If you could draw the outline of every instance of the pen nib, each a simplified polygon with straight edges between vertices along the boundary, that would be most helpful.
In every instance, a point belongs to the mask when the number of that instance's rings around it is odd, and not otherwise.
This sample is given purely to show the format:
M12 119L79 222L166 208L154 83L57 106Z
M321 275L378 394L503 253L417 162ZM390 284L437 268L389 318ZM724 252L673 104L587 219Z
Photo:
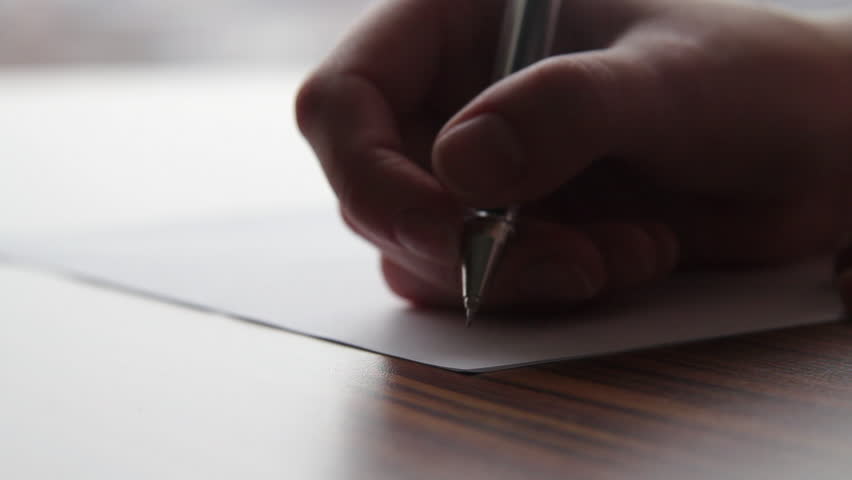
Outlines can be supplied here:
M465 326L466 328L470 327L472 323L474 318L478 311L480 306L480 299L477 297L466 297L464 303L465 303L466 317L466 321Z

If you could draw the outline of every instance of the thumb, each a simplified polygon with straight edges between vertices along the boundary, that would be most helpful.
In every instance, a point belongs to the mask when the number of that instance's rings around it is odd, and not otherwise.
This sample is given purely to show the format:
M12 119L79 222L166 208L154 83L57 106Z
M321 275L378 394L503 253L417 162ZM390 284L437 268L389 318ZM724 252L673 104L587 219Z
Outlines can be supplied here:
M433 151L433 170L441 182L464 202L477 207L494 207L535 200L547 195L578 174L597 158L627 153L644 139L653 138L664 122L662 90L653 71L635 51L624 48L612 49L553 57L507 77L481 94L450 120L438 135Z

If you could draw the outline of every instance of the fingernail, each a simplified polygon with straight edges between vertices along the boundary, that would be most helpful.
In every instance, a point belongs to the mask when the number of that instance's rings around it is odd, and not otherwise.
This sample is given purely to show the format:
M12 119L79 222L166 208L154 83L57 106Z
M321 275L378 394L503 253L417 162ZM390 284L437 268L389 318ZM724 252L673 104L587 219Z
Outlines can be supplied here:
M528 268L521 278L522 283L521 287L525 295L530 298L551 301L578 301L592 298L598 291L588 275L579 267L561 264L557 262L548 261L535 264Z
M442 220L437 214L421 209L410 209L400 213L396 222L395 232L397 241L400 245L416 255L425 259L442 261L447 262L454 261L458 255L458 238L452 227Z
M519 183L524 173L523 159L515 134L507 123L500 116L493 114L483 114L454 127L440 137L435 144L435 169L440 179L452 190L459 194L467 196L487 195Z

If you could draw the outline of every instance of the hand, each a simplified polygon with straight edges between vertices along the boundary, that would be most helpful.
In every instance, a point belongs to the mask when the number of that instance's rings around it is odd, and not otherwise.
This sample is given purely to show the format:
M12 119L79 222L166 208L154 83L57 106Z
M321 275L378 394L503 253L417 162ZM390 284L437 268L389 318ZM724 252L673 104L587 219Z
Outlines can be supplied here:
M848 59L852 48L819 23L761 7L720 1L648 0L564 2L554 56L489 87L503 3L491 0L399 0L373 11L305 83L297 100L297 118L339 198L344 221L381 250L386 281L395 292L421 305L459 305L458 251L462 206L489 207L523 203L522 222L487 300L500 306L572 303L643 284L665 276L679 265L776 264L836 250L852 226L852 68Z

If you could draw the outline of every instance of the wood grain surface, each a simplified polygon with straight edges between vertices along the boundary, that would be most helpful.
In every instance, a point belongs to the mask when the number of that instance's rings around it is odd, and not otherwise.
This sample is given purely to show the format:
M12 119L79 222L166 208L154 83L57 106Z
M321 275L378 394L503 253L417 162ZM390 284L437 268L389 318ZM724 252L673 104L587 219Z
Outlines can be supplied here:
M365 432L372 425L391 422L394 436L375 446L389 456L375 455L371 475L390 478L785 478L852 478L852 325L837 323L508 371L469 377L395 360L387 360L387 380L362 419ZM417 466L403 473L393 470L399 464Z

